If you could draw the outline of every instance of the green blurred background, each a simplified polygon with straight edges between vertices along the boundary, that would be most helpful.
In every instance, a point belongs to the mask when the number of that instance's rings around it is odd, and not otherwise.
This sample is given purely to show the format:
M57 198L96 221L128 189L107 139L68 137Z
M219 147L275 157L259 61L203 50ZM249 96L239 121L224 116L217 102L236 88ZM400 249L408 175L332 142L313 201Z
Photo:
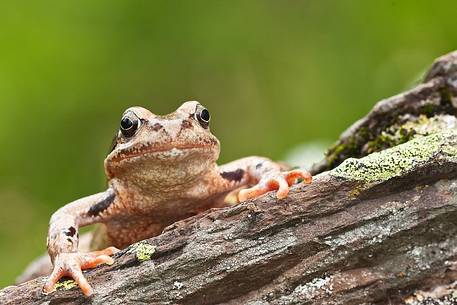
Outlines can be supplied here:
M447 53L457 47L456 1L318 1L130 1L4 1L0 2L0 146L0 286L9 285L30 260L44 252L48 219L53 212L67 202L104 189L103 160L124 109L132 105L142 105L159 114L173 112L184 100L199 100L212 112L212 130L222 142L221 162L257 153L279 160L300 143L322 140L333 141L348 126L367 112L377 100L397 93L413 84L437 56Z

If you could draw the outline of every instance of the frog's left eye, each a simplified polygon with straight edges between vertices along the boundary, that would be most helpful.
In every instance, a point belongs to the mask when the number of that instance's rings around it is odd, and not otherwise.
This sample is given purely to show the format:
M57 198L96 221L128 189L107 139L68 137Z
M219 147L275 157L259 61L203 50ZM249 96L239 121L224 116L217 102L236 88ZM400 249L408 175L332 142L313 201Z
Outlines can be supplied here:
M207 128L208 128L210 120L210 115L209 111L205 108L201 107L200 109L199 107L195 113L195 116L198 121L202 127Z
M122 119L120 123L120 129L122 133L125 137L132 137L140 126L140 121L136 116L126 114Z

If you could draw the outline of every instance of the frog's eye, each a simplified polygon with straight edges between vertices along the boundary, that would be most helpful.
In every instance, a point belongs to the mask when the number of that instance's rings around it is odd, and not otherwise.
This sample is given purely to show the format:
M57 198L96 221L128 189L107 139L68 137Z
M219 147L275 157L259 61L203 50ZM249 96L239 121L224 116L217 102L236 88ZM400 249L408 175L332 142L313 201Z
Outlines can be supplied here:
M132 137L140 126L140 120L136 117L132 115L126 114L121 120L120 125L120 129L122 133L125 137Z
M206 108L200 107L196 110L195 115L195 117L203 128L208 128L210 120L210 115L209 111Z

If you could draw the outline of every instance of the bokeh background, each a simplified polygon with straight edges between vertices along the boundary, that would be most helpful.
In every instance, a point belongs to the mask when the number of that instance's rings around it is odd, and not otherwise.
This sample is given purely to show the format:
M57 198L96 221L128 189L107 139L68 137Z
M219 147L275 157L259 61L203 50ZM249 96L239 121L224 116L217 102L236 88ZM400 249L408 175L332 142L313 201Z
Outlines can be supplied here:
M200 100L212 113L212 130L222 142L222 162L253 154L263 155L276 159L284 159L293 148L303 143L318 143L335 140L342 131L368 111L377 100L397 93L415 83L435 58L457 48L457 2L412 0L380 1L350 0L328 1L317 0L245 1L132 1L128 0L72 1L0 1L0 287L9 285L31 259L44 252L48 220L53 211L67 202L102 190L105 186L103 160L124 109L133 105L142 105L159 114L173 112L184 100Z

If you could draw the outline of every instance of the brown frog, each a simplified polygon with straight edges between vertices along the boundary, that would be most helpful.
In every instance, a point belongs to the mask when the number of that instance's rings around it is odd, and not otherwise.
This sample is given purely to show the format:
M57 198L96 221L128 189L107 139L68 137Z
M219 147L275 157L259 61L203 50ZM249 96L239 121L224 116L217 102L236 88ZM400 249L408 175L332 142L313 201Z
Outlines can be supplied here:
M276 190L277 199L287 197L290 186L299 179L311 184L312 176L304 170L282 171L280 165L262 157L248 157L220 166L216 164L220 150L219 140L209 131L210 114L202 105L195 101L185 103L174 112L164 116L156 115L141 107L133 107L126 110L120 122L120 129L113 142L113 146L104 163L109 186L106 191L79 199L64 206L53 214L50 221L47 242L48 251L53 266L52 270L49 261L41 264L41 268L47 264L52 271L43 289L46 294L53 291L58 280L64 276L73 277L85 295L90 295L94 292L81 271L101 264L112 264L113 260L110 255L134 242L160 234L165 227L177 221L214 207L223 207L228 204L223 200L227 194L244 186L238 193L239 202L257 197L269 191ZM102 242L89 247L88 239L95 239L97 235L82 236L80 241L78 235L79 227L102 222L104 226ZM80 251L93 251L84 253L78 251L78 243Z

